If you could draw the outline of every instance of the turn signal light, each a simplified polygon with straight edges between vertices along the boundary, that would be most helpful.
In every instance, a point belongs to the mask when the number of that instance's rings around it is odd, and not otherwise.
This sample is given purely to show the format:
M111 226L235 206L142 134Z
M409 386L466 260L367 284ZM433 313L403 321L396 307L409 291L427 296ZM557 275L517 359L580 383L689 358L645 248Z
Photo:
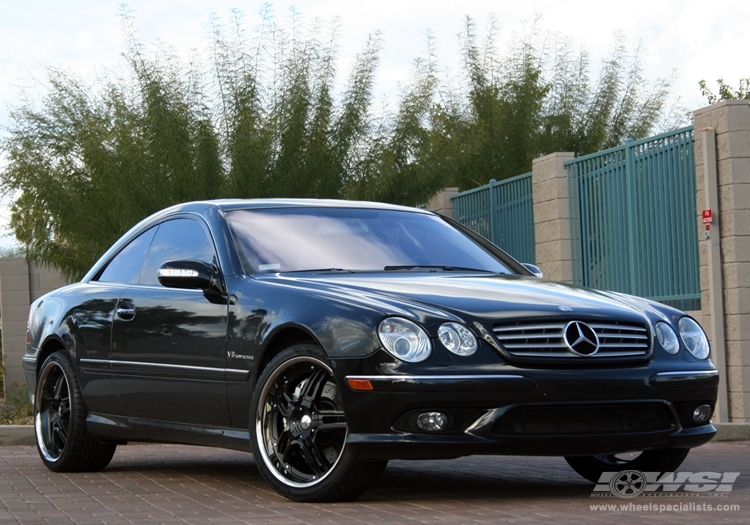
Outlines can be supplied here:
M350 387L354 390L365 391L370 391L374 389L370 381L366 379L358 379L349 378L347 381Z

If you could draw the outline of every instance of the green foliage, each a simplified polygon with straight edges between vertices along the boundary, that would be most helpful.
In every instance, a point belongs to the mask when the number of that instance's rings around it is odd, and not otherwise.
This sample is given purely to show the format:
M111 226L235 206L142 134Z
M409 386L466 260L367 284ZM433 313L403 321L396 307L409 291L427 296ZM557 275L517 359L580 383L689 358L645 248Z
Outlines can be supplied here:
M475 23L468 17L461 37L464 66L464 92L468 93L468 104L457 101L450 106L444 120L453 143L440 149L454 162L446 160L445 165L450 166L450 180L463 190L486 183L491 179L500 180L530 171L533 158L557 151L571 151L583 155L621 144L625 138L645 138L658 126L668 94L669 80L658 80L651 85L643 78L638 50L632 55L627 55L622 36L617 36L610 57L603 62L596 84L590 81L588 57L584 50L575 54L568 41L548 34L540 35L535 27L517 40L507 56L501 57L497 51L495 22L491 20L484 43L480 46Z
M700 80L699 85L702 96L706 97L709 104L714 104L723 100L742 99L746 99L750 100L750 78L739 79L739 87L735 89L727 84L721 78L716 81L718 90L718 94L714 94L708 86L705 80Z
M16 384L10 390L7 396L0 399L0 425L32 424L33 409L29 400L27 389L25 385Z
M7 396L3 396L5 385L4 369L0 365L0 425L32 424L33 409L29 400L28 391L25 385L21 384L17 384L11 385Z
M337 24L304 23L296 14L283 25L265 11L257 28L248 32L240 12L234 11L228 21L211 18L209 59L181 62L174 50L162 45L149 52L140 40L133 16L123 7L122 21L126 44L122 67L108 71L91 87L71 73L50 67L41 106L26 102L14 109L8 137L0 144L10 162L0 175L2 189L16 197L10 222L27 258L55 266L69 279L80 278L103 251L137 221L159 209L182 201L228 197L309 197L377 200L411 205L423 202L445 185L455 184L465 189L529 171L534 157L559 150L584 154L650 133L661 114L669 83L660 81L649 88L641 74L638 55L627 56L621 39L617 41L595 84L590 83L587 54L573 53L565 40L548 50L536 30L520 38L505 57L499 54L493 20L481 46L474 22L467 17L461 40L463 67L460 78L441 78L431 36L424 56L415 60L412 78L402 88L395 109L376 116L372 112L373 89L382 43L380 34L369 35L342 88L337 90Z
M354 174L344 194L346 198L381 201L414 205L425 201L445 185L446 173L429 164L429 154L435 138L434 129L430 122L436 108L434 101L438 82L432 43L432 38L428 37L427 57L415 60L412 80L400 93L398 111L388 119L384 119L370 135L362 156L357 163ZM422 201L414 200L414 196L423 196Z

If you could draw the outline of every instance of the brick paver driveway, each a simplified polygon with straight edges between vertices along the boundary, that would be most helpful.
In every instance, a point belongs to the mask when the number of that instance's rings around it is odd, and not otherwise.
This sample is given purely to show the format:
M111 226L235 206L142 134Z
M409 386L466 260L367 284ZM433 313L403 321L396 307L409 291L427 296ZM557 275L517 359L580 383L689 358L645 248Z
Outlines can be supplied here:
M593 486L571 471L562 458L473 457L442 461L392 461L375 487L355 502L330 504L297 504L280 497L263 482L250 455L226 450L170 445L121 445L107 470L92 474L55 474L44 468L33 447L0 447L0 523L109 524L302 524L384 524L577 523L750 523L750 442L725 442L709 444L693 451L679 471L741 472L731 493L721 498L682 492L672 497L623 499L591 497ZM590 506L602 504L631 505L664 505L664 510L594 511ZM741 509L722 512L696 510L706 505L739 505ZM683 511L667 510L666 505L680 506Z

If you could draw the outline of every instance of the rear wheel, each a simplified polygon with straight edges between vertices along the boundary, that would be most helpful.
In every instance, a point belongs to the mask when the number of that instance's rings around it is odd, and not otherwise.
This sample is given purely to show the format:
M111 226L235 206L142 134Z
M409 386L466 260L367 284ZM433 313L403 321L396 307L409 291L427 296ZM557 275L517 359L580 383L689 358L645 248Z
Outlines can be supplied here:
M85 427L85 409L77 380L69 357L64 352L59 351L50 355L43 364L38 378L34 404L34 425L38 451L43 462L51 470L58 472L98 471L106 467L112 458L116 448L115 444L103 443L90 436Z
M256 463L265 480L281 495L296 501L341 501L355 498L365 492L377 480L388 462L362 462L352 455L346 444L347 426L340 396L331 368L323 351L318 346L303 344L291 347L274 358L262 373L256 386L251 405L251 442Z
M626 470L645 472L673 472L681 465L689 453L689 449L675 448L665 448L644 451L639 454L604 455L586 456L568 456L564 458L576 472L593 483L598 483L603 472L620 472Z

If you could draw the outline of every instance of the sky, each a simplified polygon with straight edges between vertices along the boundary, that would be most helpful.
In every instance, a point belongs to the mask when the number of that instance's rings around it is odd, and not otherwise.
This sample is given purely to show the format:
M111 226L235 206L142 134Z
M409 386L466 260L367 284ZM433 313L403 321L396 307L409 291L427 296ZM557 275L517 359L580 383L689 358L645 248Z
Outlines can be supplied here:
M724 0L720 2L664 0L632 0L617 3L585 0L453 0L382 0L367 2L352 0L286 0L267 3L277 18L287 17L293 8L306 20L317 18L324 22L337 18L339 26L339 69L343 75L370 32L381 31L383 42L376 94L380 97L396 98L398 82L408 81L413 60L425 51L428 30L434 36L439 64L448 68L458 65L457 44L465 15L470 15L482 30L492 14L497 20L500 46L507 45L534 20L542 31L556 32L571 39L575 46L587 50L592 60L592 74L601 60L609 55L616 31L623 34L629 51L641 46L645 77L650 80L674 75L672 95L679 105L691 111L706 105L698 87L699 80L706 79L716 92L715 80L719 78L736 87L740 78L750 77L750 64L745 57L750 45L750 3L746 0ZM124 47L119 15L122 0L0 0L0 138L11 124L10 110L20 103L23 92L33 102L42 92L46 66L63 67L92 83L97 69L118 65ZM263 2L232 0L131 0L126 3L135 16L144 43L166 42L186 57L194 50L205 51L210 15L228 19L233 8L242 11L250 28L258 22ZM12 196L2 195L0 199L0 249L14 243L7 233L7 206ZM0 156L0 169L8 161Z

